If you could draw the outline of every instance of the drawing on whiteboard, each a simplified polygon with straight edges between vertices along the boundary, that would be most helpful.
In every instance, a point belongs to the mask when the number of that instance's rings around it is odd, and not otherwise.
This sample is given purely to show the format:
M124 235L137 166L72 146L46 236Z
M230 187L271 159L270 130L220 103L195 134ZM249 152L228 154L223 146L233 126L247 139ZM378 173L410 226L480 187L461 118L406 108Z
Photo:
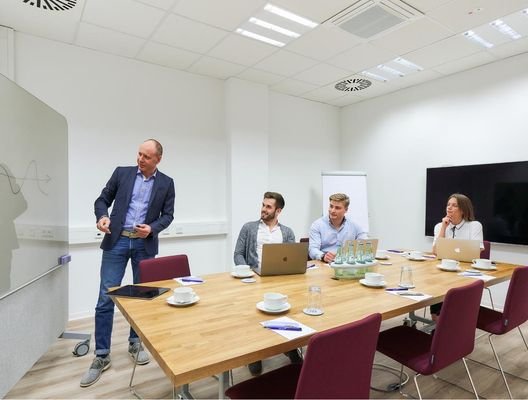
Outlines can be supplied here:
M39 177L37 164L35 160L31 160L26 168L26 170L23 177L15 177L4 164L0 164L0 175L6 176L9 183L11 192L14 194L18 194L21 190L24 185L27 181L32 181L36 182L38 189L42 194L47 196L48 192L45 191L42 186L43 183L48 184L51 180L48 174L44 177ZM32 170L34 173L34 177L29 177L29 174ZM22 182L20 186L16 183L17 179ZM30 169L31 167L34 167L30 170Z
M0 223L2 227L2 239L0 242L0 294L6 291L10 288L11 282L11 268L13 251L19 247L17 235L14 220L26 211L27 207L27 202L9 168L6 164L0 162L0 167L1 175L5 175L8 179L0 179L0 201L2 205L2 211L0 214Z

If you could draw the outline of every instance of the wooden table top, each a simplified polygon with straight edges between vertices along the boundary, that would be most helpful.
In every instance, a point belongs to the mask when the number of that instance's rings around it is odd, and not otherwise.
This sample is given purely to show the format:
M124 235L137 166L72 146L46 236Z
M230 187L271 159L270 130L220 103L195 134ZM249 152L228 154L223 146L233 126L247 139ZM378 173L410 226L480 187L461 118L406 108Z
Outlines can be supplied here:
M372 270L383 274L388 287L398 286L401 265L412 265L415 290L432 296L432 298L419 302L412 299L391 294L382 289L365 287L356 280L334 280L334 270L322 262L308 262L318 266L301 275L262 277L255 275L256 283L244 283L227 272L203 276L205 283L192 286L200 299L196 304L186 307L173 307L165 301L172 293L168 292L152 300L143 300L120 297L114 297L116 305L141 338L144 344L175 386L188 383L306 345L310 336L306 336L289 341L275 332L263 328L260 322L283 316L287 316L318 331L322 331L357 320L367 315L379 312L385 320L441 301L448 289L468 284L476 278L462 277L454 272L441 271L436 266L439 260L410 261L399 255L390 254L391 265L375 265ZM256 303L262 300L264 293L271 291L287 294L291 309L284 313L276 315L266 314L256 309ZM318 285L322 287L324 314L320 316L307 316L302 311L308 301L308 289L309 285ZM498 263L496 271L486 272L495 279L485 282L486 287L511 278L515 265ZM173 289L180 284L174 280L147 283L148 286L159 286ZM469 264L460 263L463 268L470 268Z

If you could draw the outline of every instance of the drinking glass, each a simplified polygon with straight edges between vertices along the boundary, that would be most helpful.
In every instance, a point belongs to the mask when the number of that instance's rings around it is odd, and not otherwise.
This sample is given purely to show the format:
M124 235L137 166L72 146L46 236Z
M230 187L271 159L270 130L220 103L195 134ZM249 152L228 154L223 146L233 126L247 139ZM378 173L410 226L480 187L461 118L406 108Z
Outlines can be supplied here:
M341 245L338 245L335 258L334 260L334 264L342 264L343 262L342 248Z
M356 258L356 262L362 264L366 263L365 262L365 259L364 246L363 242L361 242L357 244Z
M399 286L403 288L412 288L414 287L413 280L412 267L410 266L402 266L401 268L400 277L400 281Z
M302 311L306 314L311 315L320 315L324 313L322 303L322 294L321 287L316 285L311 285L308 289L308 302L307 307Z
M348 251L346 263L354 265L355 263L354 244L353 243L351 240L348 244Z

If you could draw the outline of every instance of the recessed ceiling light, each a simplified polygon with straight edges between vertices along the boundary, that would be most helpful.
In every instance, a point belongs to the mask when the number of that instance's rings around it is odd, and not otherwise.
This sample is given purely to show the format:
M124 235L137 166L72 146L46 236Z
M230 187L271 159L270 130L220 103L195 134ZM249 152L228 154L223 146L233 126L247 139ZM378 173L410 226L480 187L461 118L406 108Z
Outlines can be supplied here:
M249 18L249 22L264 28L269 29L282 34L293 38L297 38L301 36L300 34L287 29L254 17Z
M379 69L395 76L402 77L406 76L405 75L404 73L396 69L383 64L381 64L376 67Z
M244 36L252 38L278 47L282 47L286 44L284 43L261 35L239 28L235 31Z
M395 62L409 69L417 71L422 71L423 69L424 68L412 62L401 57L397 57L399 58L394 59L394 63Z
M489 48L493 47L495 45L487 41L470 29L469 31L464 32L463 35L468 39L484 47Z
M386 82L388 81L388 79L380 75L373 73L369 71L362 71L361 74L363 75L379 81Z
M496 20L490 23L491 26L503 34L507 36L508 36L514 40L521 38L521 35L517 32L510 26L499 19Z
M305 26L312 28L316 27L318 24L308 19L273 5L269 3L263 9L267 11L275 14Z

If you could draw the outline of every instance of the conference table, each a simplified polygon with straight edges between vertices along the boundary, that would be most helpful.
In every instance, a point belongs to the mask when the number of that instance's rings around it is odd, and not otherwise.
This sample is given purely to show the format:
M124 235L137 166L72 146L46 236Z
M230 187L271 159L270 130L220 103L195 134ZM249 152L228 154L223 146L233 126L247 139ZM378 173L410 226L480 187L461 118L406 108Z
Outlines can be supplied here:
M176 307L168 304L167 299L180 284L174 280L151 282L144 285L171 288L169 292L151 300L145 300L122 297L112 297L115 303L169 379L174 388L214 375L219 375L219 396L223 394L226 385L229 370L307 345L311 335L288 340L273 330L263 328L261 322L286 316L319 332L343 325L374 313L380 313L384 320L411 312L429 305L440 302L450 288L463 286L479 278L462 276L455 272L445 272L436 267L440 260L411 261L402 255L390 254L389 265L378 264L372 267L372 271L382 273L388 289L398 286L401 266L410 265L413 269L414 290L432 296L421 301L408 297L394 295L381 288L364 287L358 280L335 280L333 267L318 261L309 261L306 274L262 277L255 275L256 283L245 283L226 272L202 276L204 283L191 286L199 297L198 303L185 307ZM255 307L266 292L279 292L287 295L291 308L286 312L276 315L264 313ZM322 287L324 315L312 316L302 313L308 302L308 288L311 284ZM496 263L497 270L485 272L491 279L484 282L486 287L508 280L512 275L515 265L503 263ZM470 268L470 264L460 263L463 269Z

